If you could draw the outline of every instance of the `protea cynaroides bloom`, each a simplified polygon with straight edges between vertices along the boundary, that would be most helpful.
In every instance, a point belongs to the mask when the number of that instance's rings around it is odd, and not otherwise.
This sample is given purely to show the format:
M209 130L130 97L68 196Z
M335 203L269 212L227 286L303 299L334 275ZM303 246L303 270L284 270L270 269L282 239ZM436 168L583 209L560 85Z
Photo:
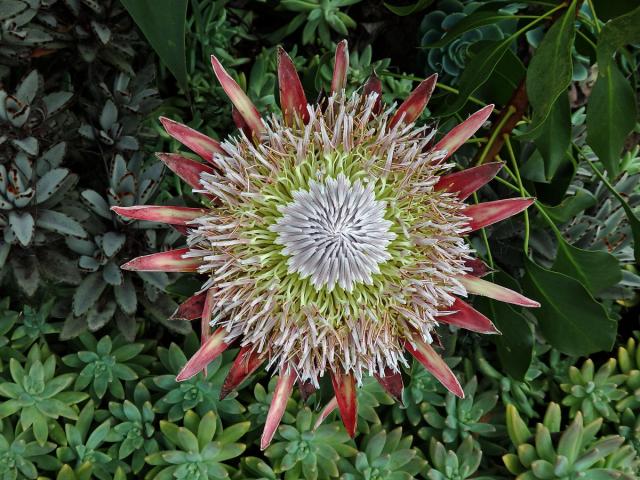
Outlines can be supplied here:
M468 206L463 200L495 176L501 166L494 162L452 174L447 159L487 120L494 106L484 107L435 143L433 129L414 126L435 87L436 75L426 78L397 109L382 106L379 80L373 76L358 93L345 94L348 59L347 43L343 41L337 47L330 95L317 105L309 105L292 61L283 50L279 50L278 71L282 115L262 118L253 104L216 58L212 56L213 71L233 104L239 134L220 143L170 119L160 119L169 134L205 160L201 163L177 154L159 153L159 158L206 199L204 209L161 206L113 207L122 216L172 224L186 233L188 247L136 258L122 267L129 270L196 272L209 276L200 292L180 306L174 318L202 319L202 345L176 378L186 380L205 369L207 364L236 342L241 348L222 390L223 397L264 363L280 372L262 439L263 449L271 442L295 382L306 392L319 386L319 377L329 372L336 396L325 412L337 405L348 433L355 434L357 410L356 389L364 374L374 375L394 398L402 398L401 365L407 365L405 349L456 395L464 395L457 379L431 346L436 326L441 322L483 333L497 333L491 321L459 298L473 293L531 308L538 304L515 292L481 279L481 270L463 236L520 212L532 203L532 199L514 198Z

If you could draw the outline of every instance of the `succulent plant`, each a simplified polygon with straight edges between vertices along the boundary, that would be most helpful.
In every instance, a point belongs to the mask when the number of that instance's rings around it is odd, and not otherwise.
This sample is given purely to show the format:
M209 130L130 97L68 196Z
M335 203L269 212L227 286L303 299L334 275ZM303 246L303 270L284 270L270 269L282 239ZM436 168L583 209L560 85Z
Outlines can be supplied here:
M616 435L597 438L597 434L602 425L602 417L585 425L581 412L577 413L573 421L561 434L561 415L559 406L552 402L548 407L543 422L537 424L535 436L529 429L513 405L507 405L507 429L511 440L518 453L504 454L503 461L510 473L517 476L517 480L565 480L615 478L629 480L637 478L639 463L636 453L630 445L623 445L625 439Z
M11 310L11 300L9 297L5 297L0 302L0 373L4 372L6 363L12 358L22 359L21 353L12 345L11 338L14 328L20 315L20 312Z
M161 180L162 167L157 164L145 169L140 153L135 155L127 162L122 155L116 154L111 164L106 198L94 190L88 189L81 192L82 201L88 206L88 211L78 212L88 233L88 239L68 238L66 242L69 249L79 255L78 266L87 273L73 295L71 312L65 322L62 335L66 338L77 335L87 328L91 331L96 331L114 319L123 335L130 340L134 338L137 330L136 315L139 303L144 303L150 312L159 311L158 317L169 327L186 334L190 326L183 322L166 322L167 318L178 306L163 292L175 277L162 272L142 272L138 274L120 271L120 266L131 253L163 248L174 243L180 234L149 222L133 222L121 219L109 209L115 206L128 206L136 202L146 203L154 194Z
M356 27L356 22L347 14L340 9L359 3L362 0L312 0L308 1L292 0L283 0L280 4L281 9L298 13L287 25L270 35L272 41L277 42L296 31L303 25L302 44L317 43L325 47L332 46L331 29L344 37L348 34L348 30Z
M78 415L75 425L70 423L65 424L66 443L56 449L56 457L64 464L74 464L76 469L82 470L93 478L101 480L111 480L116 467L111 457L101 450L110 430L110 419L106 419L97 426L94 426L95 409L93 401L89 400Z
M244 452L246 445L236 442L246 433L249 427L249 422L237 423L223 430L220 421L214 412L209 412L201 417L192 411L187 411L184 416L182 427L167 421L161 421L160 426L167 449L149 455L146 459L147 463L155 466L145 478L171 478L196 480L221 479L229 477L229 468L222 462L240 456Z
M489 480L495 477L473 476L480 465L482 457L482 452L479 446L471 436L467 436L459 445L456 451L446 450L445 446L434 438L430 439L429 451L431 463L424 476L430 480L463 480L468 478L472 478L476 480Z
M36 479L39 472L43 469L51 471L58 468L59 464L50 453L55 449L55 444L51 442L45 442L41 444L35 441L31 430L22 430L19 425L13 425L9 419L4 419L1 424L0 447L0 479Z
M61 417L72 419L77 419L77 414L73 406L89 396L85 393L70 390L64 391L75 380L75 375L71 373L56 375L56 357L52 354L47 349L36 344L30 348L24 368L16 359L10 359L10 370L12 381L5 381L0 384L0 395L4 400L0 407L0 419L19 412L21 429L26 430L31 427L36 441L41 445L45 444L50 431L49 423Z
M412 446L413 436L402 436L402 428L398 427L388 432L384 430L381 424L375 424L369 433L362 438L359 445L359 450L350 462L345 458L340 459L339 464L341 474L340 478L344 480L407 480L415 478L417 474L423 470L427 463L421 456L421 452Z
M134 474L139 474L145 464L145 456L159 452L159 445L155 437L155 413L151 403L151 397L149 391L142 383L137 383L133 393L133 402L129 400L122 402L109 402L109 410L114 419L113 425L106 440L114 444L109 450L109 455L122 461L130 457L127 461Z
M153 357L140 354L145 347L143 343L130 343L121 335L117 336L112 340L109 335L102 336L99 341L91 333L85 333L79 336L79 340L86 350L79 350L62 358L64 364L78 372L74 385L75 389L80 391L89 390L98 399L102 399L108 391L115 398L124 400L125 392L122 382L133 382L149 372L143 365L148 365Z
M490 436L496 432L497 426L487 420L487 416L496 406L498 399L497 391L492 390L484 391L476 395L478 384L475 375L464 386L464 398L460 399L450 393L447 393L444 408L445 412L441 413L438 407L430 407L423 412L424 419L430 427L423 427L420 432L422 438L428 438L430 432L435 431L445 444L452 444L463 440L470 435L483 437Z
M640 406L640 349L637 344L637 338L640 338L640 334L635 331L635 338L629 338L625 345L619 346L617 355L618 361L618 367L621 373L626 376L624 387L627 392L627 396L619 401L616 406L616 409L621 412L629 409L636 411Z
M567 382L560 385L561 389L567 394L562 401L562 404L570 407L570 416L574 417L580 411L586 422L590 422L601 416L612 422L619 422L619 417L615 410L616 402L626 396L626 392L618 387L626 380L625 374L616 374L616 359L611 359L600 367L596 373L592 359L587 359L583 364L581 369L571 366L568 371Z
M481 2L466 0L439 0L436 4L435 9L426 14L420 25L421 45L427 48L426 59L427 64L426 73L436 72L442 75L443 80L455 83L465 65L471 47L478 42L489 40L501 40L509 30L509 22L497 22L469 30L451 41L447 45L440 47L429 47L443 38L447 32L481 6Z
M338 477L339 473L337 463L339 459L355 455L356 449L349 445L350 438L338 423L326 424L314 428L314 415L308 407L303 407L298 411L294 425L281 424L278 429L278 433L274 441L265 452L265 456L271 460L275 474L282 474L285 479L301 478L319 480Z
M54 306L54 299L50 299L42 303L38 308L28 305L24 305L22 312L20 324L15 329L12 334L11 339L13 344L17 349L24 350L28 349L34 342L41 340L46 341L46 335L50 335L59 333L59 326L50 319L51 312Z
M178 309L201 321L201 346L178 373L178 382L193 378L239 338L241 347L225 383L231 391L268 359L268 366L281 371L260 445L265 449L275 432L296 380L318 387L320 376L330 376L342 419L350 435L355 435L357 415L356 387L367 375L375 376L396 399L402 396L401 366L406 366L405 351L416 358L455 395L464 396L457 378L431 345L437 320L482 333L497 332L490 320L454 295L479 294L527 307L540 306L534 301L468 273L474 269L466 265L471 251L463 236L523 211L534 201L528 198L512 198L468 206L463 200L498 173L500 164L492 163L447 175L444 161L484 124L494 108L490 104L474 114L435 143L427 127L415 128L414 122L423 111L436 85L436 75L424 80L396 110L381 108L379 79L372 77L361 93L344 93L349 62L347 41L341 41L336 49L331 94L318 105L309 107L293 63L284 50L278 50L278 72L283 118L273 115L264 120L249 98L213 55L213 71L235 107L241 134L221 143L172 120L160 118L168 133L214 167L177 154L160 154L161 160L203 196L205 202L218 197L204 209L162 206L114 207L122 217L173 224L186 231L188 247L134 258L122 267L127 270L197 272L208 276L200 291ZM337 208L346 201L350 209Z
M206 376L198 375L184 382L177 382L175 378L187 358L178 345L172 343L169 348L159 347L157 353L160 361L167 373L154 377L153 384L163 395L154 405L155 412L165 415L169 421L176 421L182 419L186 411L192 410L202 415L209 411L214 411L224 418L230 416L244 412L244 407L231 395L219 400L225 378L229 370L230 364L224 362L221 356L207 367ZM193 342L189 342L185 350L189 351L193 349ZM187 339L193 339L192 335Z
M55 29L58 25L55 17L49 11L58 0L10 0L3 2L0 12L0 70L0 79L8 72L8 66L28 63L31 58L47 54L56 49L64 47L68 36Z
M494 381L494 388L498 389L500 393L501 399L504 404L514 404L520 413L528 418L534 418L538 415L534 409L535 406L544 403L545 395L545 389L541 379L543 366L537 356L535 356L522 381L516 380L510 376L503 374L491 365L484 355L481 348L475 348L475 358L476 364L480 373Z
M260 458L251 456L245 456L241 459L240 468L236 475L232 478L240 480L279 480L276 474L270 466Z

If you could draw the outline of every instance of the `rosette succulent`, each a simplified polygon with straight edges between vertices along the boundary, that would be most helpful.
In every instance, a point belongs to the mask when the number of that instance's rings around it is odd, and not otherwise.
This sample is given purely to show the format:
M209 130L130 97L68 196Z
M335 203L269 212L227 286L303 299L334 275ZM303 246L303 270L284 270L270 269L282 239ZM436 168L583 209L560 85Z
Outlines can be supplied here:
M337 45L330 93L316 105L308 105L299 77L287 53L279 49L278 74L282 115L262 118L251 101L214 56L212 60L214 72L234 106L240 133L220 142L163 117L161 121L168 132L207 162L200 162L181 154L159 153L159 158L205 198L200 208L164 206L111 207L124 217L175 224L187 235L187 247L139 257L122 266L126 270L197 272L207 277L200 291L177 309L176 318L202 318L202 345L176 377L180 381L193 377L236 341L241 347L223 387L223 395L238 385L262 363L280 372L262 438L262 449L270 443L296 380L306 392L318 388L321 377L330 375L342 419L349 434L355 434L357 414L356 388L368 374L376 377L394 398L402 398L401 366L408 366L405 351L416 358L455 395L464 396L458 380L433 347L438 323L448 323L480 333L498 333L491 321L459 298L473 293L532 308L538 303L474 275L478 265L464 236L524 210L534 200L527 198L505 199L469 206L463 201L498 172L500 164L492 163L451 174L449 158L488 118L494 106L485 106L436 142L433 128L415 125L437 83L435 74L422 82L397 109L382 106L380 81L372 76L360 91L349 94L345 91L348 61L346 40Z

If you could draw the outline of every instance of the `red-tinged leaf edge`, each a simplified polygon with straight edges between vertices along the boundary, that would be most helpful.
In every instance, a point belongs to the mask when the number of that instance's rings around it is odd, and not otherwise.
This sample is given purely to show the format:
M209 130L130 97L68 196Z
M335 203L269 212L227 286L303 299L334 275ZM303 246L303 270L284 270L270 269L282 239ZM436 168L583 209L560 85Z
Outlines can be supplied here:
M404 405L402 398L404 386L401 372L395 372L388 368L386 368L383 376L375 374L376 379L385 390L388 393L400 404Z
M465 262L465 267L470 268L469 274L478 277L482 277L486 275L492 271L486 263L479 259L467 259Z
M445 362L435 351L432 347L424 341L418 333L415 333L412 339L405 342L405 348L449 391L460 398L464 398L464 392L457 378Z
M189 321L201 318L205 302L206 292L202 292L188 298L187 300L180 304L169 320L184 320Z
M182 156L177 154L165 153L156 153L157 157L171 170L181 178L194 189L201 189L200 178L201 173L212 173L213 171L212 167Z
M462 211L465 216L470 217L469 224L471 229L468 233L486 227L515 215L523 211L531 205L536 200L533 198L510 198L470 205Z
M502 162L491 162L440 177L439 181L435 184L435 189L439 191L445 191L455 193L460 200L465 200L473 193L493 179L503 166Z
M254 345L247 345L242 347L237 355L221 389L219 400L222 400L231 392L235 389L246 379L264 362L265 358L264 354L258 353Z
M215 153L226 154L221 147L219 142L195 130L188 126L165 117L158 117L161 123L168 134L182 144L208 162L214 164L213 156Z
M293 368L289 367L284 367L281 371L274 391L261 439L260 447L262 451L269 446L284 414L288 400L291 394L297 375Z
M163 206L141 205L128 207L112 206L111 210L125 218L155 222L176 225L185 225L194 220L202 216L206 213L205 209L174 206Z
M138 257L133 259L121 266L121 269L135 271L153 271L176 272L195 272L202 263L202 257L182 258L189 250L189 248L182 248Z
M208 339L188 361L176 377L176 381L180 382L187 380L206 368L207 365L214 360L228 348L230 344L223 341L227 334L225 329L222 327L216 330Z
M467 330L485 334L499 334L500 332L490 320L485 316L457 297L454 302L448 309L454 312L450 314L438 316L437 319L440 322L463 328Z
M307 100L300 79L293 63L290 57L282 47L278 47L278 77L280 100L280 104L285 124L291 126L295 124L296 117L301 119L304 124L308 123L309 119L309 113L307 109Z
M495 300L530 308L537 308L541 305L536 301L530 299L517 292L502 286L471 275L462 275L455 278L464 286L468 293L484 296Z
M315 431L334 410L338 408L338 403L335 395L325 406L318 416L314 425L313 430Z
M446 150L447 153L443 160L449 157L469 139L486 122L494 108L494 104L490 104L477 111L460 124L455 127L442 138L432 150Z
M237 109L254 135L258 137L266 130L265 126L257 109L250 99L233 78L229 75L216 57L212 54L211 59L214 72L223 89L233 104Z
M341 91L346 88L347 78L347 73L349 65L349 57L348 44L346 39L345 39L338 43L335 53L334 66L331 88L332 93L336 93Z
M417 120L424 110L435 88L437 81L437 74L433 74L421 82L411 93L408 97L399 107L390 121L388 129L392 128L401 121L405 124L410 124Z
M355 434L357 423L357 406L356 385L355 380L353 375L332 371L331 376L333 387L341 417L348 434L353 438Z

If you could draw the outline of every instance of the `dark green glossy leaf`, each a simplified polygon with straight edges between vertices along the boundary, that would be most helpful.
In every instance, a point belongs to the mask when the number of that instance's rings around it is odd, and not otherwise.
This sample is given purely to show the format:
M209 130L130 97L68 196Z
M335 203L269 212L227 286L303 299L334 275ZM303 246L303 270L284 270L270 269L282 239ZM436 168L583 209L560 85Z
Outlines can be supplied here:
M610 351L616 338L617 324L608 317L606 309L592 297L588 290L578 281L564 274L544 269L528 258L525 258L525 276L523 280L523 286L527 295L541 303L541 307L533 312L537 319L542 333L548 342L555 348L566 354L578 356L585 355L600 351Z
M626 137L633 130L637 116L636 103L636 96L630 84L614 63L610 63L606 71L602 71L595 84L589 99L586 122L587 126L587 142L591 147L612 177L616 177L620 169L620 154L623 148Z
M459 92L452 101L447 104L440 116L446 116L454 114L462 108L466 103L469 97L482 85L487 81L502 58L512 42L511 37L500 41L488 41L478 42L475 55L469 59L459 80Z
M556 236L559 242L557 256L553 266L553 270L571 277L577 280L588 289L591 294L595 296L598 293L618 283L622 278L619 262L614 256L607 252L603 251L592 251L581 249L569 244L562 237Z
M570 145L571 139L571 115L569 103L568 93L564 93L559 96L553 105L547 118L540 127L540 133L534 141L543 158L545 167L545 177L547 181L551 181L563 163L570 161L567 151Z
M176 78L182 88L187 89L186 55L185 50L185 31L187 4L187 0L122 0L123 4L130 14L160 58Z
M531 60L527 74L526 85L527 93L534 112L530 129L527 133L528 138L533 139L542 133L541 128L548 116L554 104L560 95L565 92L571 81L573 68L572 63L572 50L575 34L575 0L561 18L554 23L546 34Z
M615 52L627 44L636 43L640 42L640 5L637 8L606 23L600 34L597 47L597 61L601 73L607 72L612 64Z
M558 205L551 207L544 207L546 213L557 223L563 223L567 222L580 212L581 212L595 205L597 201L594 195L586 189L578 188L574 195L567 197Z

